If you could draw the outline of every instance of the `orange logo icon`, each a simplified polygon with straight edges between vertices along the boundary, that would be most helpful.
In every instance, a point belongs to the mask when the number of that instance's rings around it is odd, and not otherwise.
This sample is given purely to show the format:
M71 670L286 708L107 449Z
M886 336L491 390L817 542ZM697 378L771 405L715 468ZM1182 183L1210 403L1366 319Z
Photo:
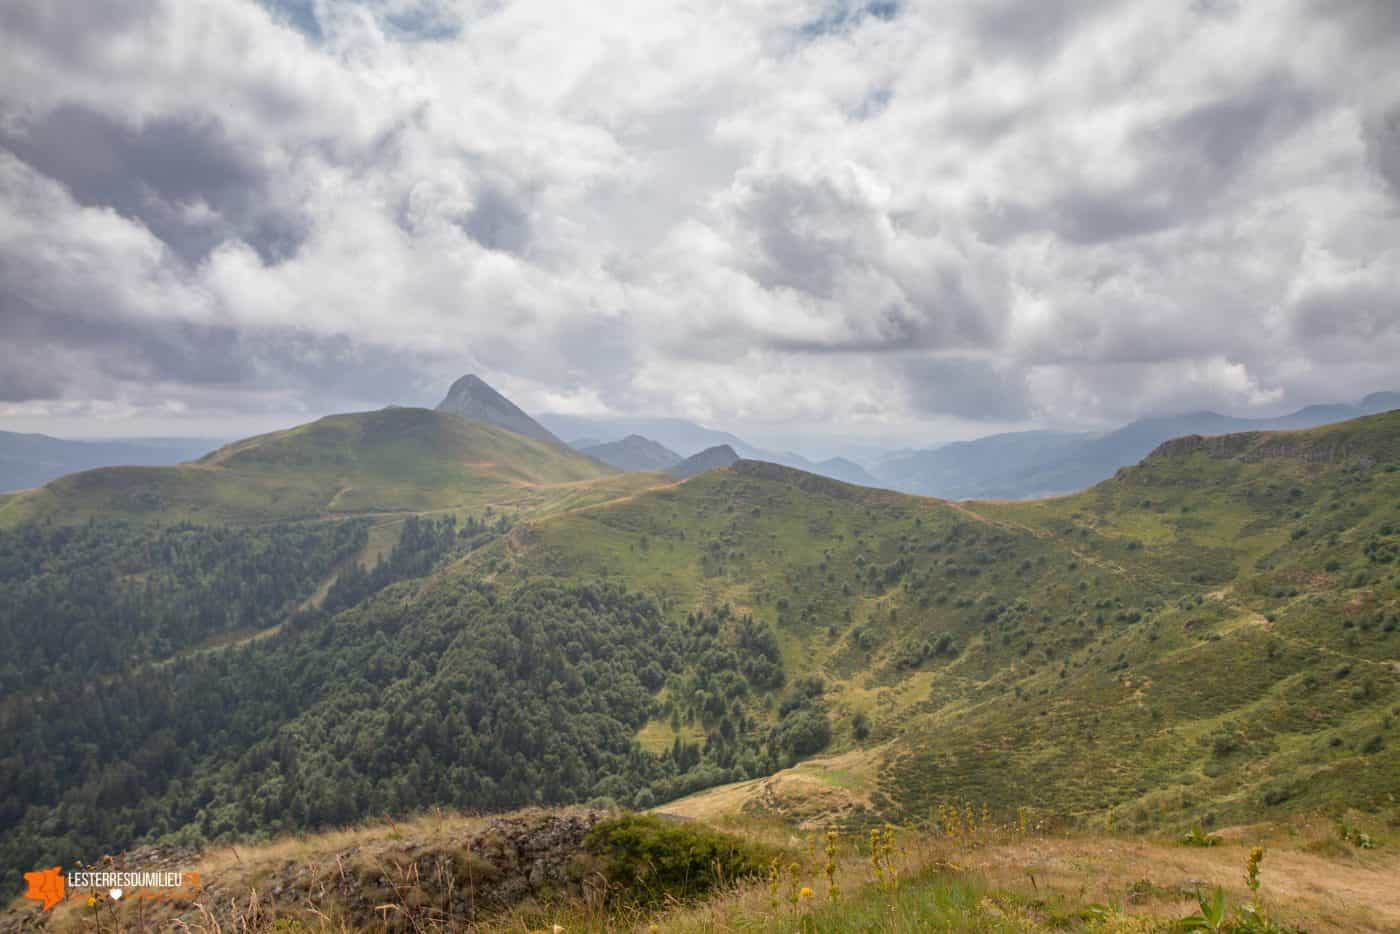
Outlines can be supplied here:
M52 909L56 904L63 900L65 892L65 880L60 868L56 866L52 868L23 873L27 888L24 894L26 898L42 902L44 911Z

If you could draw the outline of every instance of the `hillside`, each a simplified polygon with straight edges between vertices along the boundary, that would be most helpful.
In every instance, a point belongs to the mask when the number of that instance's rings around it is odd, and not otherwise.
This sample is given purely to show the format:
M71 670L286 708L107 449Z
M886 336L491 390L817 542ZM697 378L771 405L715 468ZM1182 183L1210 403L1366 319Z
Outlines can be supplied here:
M1003 810L1026 805L1101 823L1110 805L1142 827L1248 817L1340 803L1387 809L1400 761L1393 726L1400 697L1400 644L1395 557L1400 546L1400 414L1394 413L1308 431L1174 442L1143 464L1083 494L1029 504L948 504L853 488L752 461L703 475L677 488L545 523L516 558L533 574L609 575L681 607L724 607L774 627L791 677L819 676L834 729L831 749L859 751L865 791L831 794L844 812L916 815L971 788ZM674 734L655 722L642 737L662 749Z
M457 509L476 511L489 505L531 511L547 488L558 488L546 498L573 497L567 486L608 479L609 468L567 449L535 441L499 427L422 409L391 408L373 412L330 416L306 425L229 444L195 462L172 467L104 468L67 476L5 502L0 524L11 526L27 519L79 520L99 516L176 520L252 522L322 516ZM624 481L624 489L635 488L636 481Z
M446 805L480 810L586 801L648 807L689 795L690 813L755 815L853 831L884 820L924 822L946 805L974 800L1005 824L1021 809L1056 826L1178 835L1187 828L1350 811L1377 828L1397 820L1395 775L1400 774L1400 589L1400 412L1307 431L1179 440L1091 491L1033 503L953 503L852 486L778 465L742 460L682 482L473 533L418 531L413 551L385 559L393 574L296 615L277 631L229 650L176 654L153 680L120 659L22 655L6 673L17 690L0 709L0 815L6 868L35 865L50 852L97 852L152 839L228 841ZM339 463L339 446L274 436L221 450L195 469L254 477ZM81 576L96 548L118 575L84 582L99 609L104 588L126 588L121 549L100 529L75 543L31 527L9 535L48 535L55 557L35 564L27 593L65 566ZM444 415L391 409L400 438ZM322 568L314 566L279 592L296 597ZM530 477L559 466L549 460L510 468ZM60 766L78 778L60 787L50 778ZM56 647L70 622L52 620Z

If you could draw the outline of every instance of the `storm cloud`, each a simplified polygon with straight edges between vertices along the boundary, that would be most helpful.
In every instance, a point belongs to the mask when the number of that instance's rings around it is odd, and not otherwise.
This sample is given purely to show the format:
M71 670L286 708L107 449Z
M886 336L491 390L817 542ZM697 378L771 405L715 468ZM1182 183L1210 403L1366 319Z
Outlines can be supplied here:
M197 433L228 413L297 413L434 400L458 374L476 370L529 409L683 416L721 423L910 438L1028 424L1101 424L1194 407L1254 414L1394 389L1400 342L1400 25L1393 4L1202 0L1189 4L1020 0L631 3L600 10L533 0L206 0L10 0L0 21L0 426L62 431L73 412L145 413Z

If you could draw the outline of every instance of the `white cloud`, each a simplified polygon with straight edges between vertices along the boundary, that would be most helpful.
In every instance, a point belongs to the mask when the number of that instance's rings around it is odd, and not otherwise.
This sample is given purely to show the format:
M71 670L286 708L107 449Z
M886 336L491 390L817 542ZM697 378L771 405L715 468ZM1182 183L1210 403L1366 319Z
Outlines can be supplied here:
M476 368L528 406L636 411L880 433L963 420L1113 420L1180 407L1274 409L1391 388L1386 366L1400 351L1400 132L1400 91L1383 65L1400 54L1400 30L1387 18L1335 17L1315 3L1165 5L1044 2L628 2L603 8L538 1L255 4L252 0L123 0L106 5L16 0L0 19L0 269L8 295L2 334L33 365L0 386L10 406L146 411L228 412L431 400L458 372ZM228 366L199 365L198 347L223 349ZM174 177L142 172L168 149Z

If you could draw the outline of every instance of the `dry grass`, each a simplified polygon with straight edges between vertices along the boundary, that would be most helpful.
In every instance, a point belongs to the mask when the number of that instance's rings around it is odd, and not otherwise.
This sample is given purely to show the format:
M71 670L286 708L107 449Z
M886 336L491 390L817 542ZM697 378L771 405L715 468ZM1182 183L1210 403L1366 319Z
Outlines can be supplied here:
M715 787L663 805L657 811L692 819L712 821L726 816L755 811L772 815L781 815L804 829L823 828L837 822L853 810L872 808L869 790L875 786L875 774L883 747L852 750L842 755L812 758L767 777Z
M1331 839L1330 824L1319 821L1280 827L1272 825L1221 831L1229 842L1211 849L1191 848L1170 843L1099 836L1024 836L1005 828L978 832L971 840L958 841L924 831L900 831L894 860L899 874L914 891L927 886L930 900L950 887L965 889L989 912L956 922L970 930L1043 930L1065 925L1082 928L1084 912L1092 905L1110 906L1111 930L1161 930L1197 910L1193 890L1223 886L1232 905L1249 900L1243 870L1250 844L1265 844L1262 896L1269 911L1284 923L1313 932L1400 932L1400 856L1350 851L1331 858L1306 850ZM728 931L792 931L800 917L789 901L789 878L784 872L776 901L768 883L743 884L693 906L676 906L658 915L589 912L521 913L498 919L481 930L505 934L562 925L572 934L624 930L693 934ZM725 827L799 853L799 882L815 890L810 906L820 908L828 897L821 834L798 833L778 822L729 817ZM862 837L844 836L834 878L845 898L870 896L876 884ZM925 930L918 921L880 926L882 932Z
M1232 843L1210 848L1193 848L1153 842L1096 837L1033 838L1020 843L996 845L968 852L965 867L995 887L1023 891L1031 889L1074 897L1085 903L1112 903L1125 900L1131 887L1145 880L1157 890L1182 893L1182 898L1157 898L1124 905L1133 911L1164 918L1178 918L1192 913L1196 905L1190 892L1198 881L1207 891L1221 885L1233 903L1249 899L1242 869L1250 846ZM1265 902L1290 923L1314 932L1400 932L1400 859L1395 856L1331 859L1300 850L1268 846L1263 866Z
M889 903L889 916L877 930L895 932L927 929L929 918L955 918L955 930L1040 930L1055 926L1083 927L1089 905L1109 906L1117 930L1158 930L1195 911L1193 889L1223 886L1233 905L1248 899L1242 868L1250 845L1265 846L1262 893L1269 911L1285 923L1314 932L1400 932L1400 856L1388 851L1361 851L1337 846L1332 822L1319 819L1221 829L1224 844L1209 848L1184 847L1170 842L1094 835L1023 835L1014 828L989 827L955 838L925 830L898 830L891 858L900 881L896 892L882 887L872 870L866 838L854 834L840 837L833 875L844 901L829 902L824 834L801 830L778 819L717 812L708 818L720 827L793 854L797 872L783 868L776 890L768 881L738 885L695 905L673 905L657 914L595 903L526 904L471 928L496 933L549 930L557 923L571 934L624 930L677 932L792 931L803 911L826 912L825 931L847 906ZM132 904L108 910L103 930L182 930L206 932L341 932L367 929L335 914L333 907L288 904L267 892L272 879L292 866L306 866L314 876L339 864L342 873L364 865L388 864L406 849L448 848L486 823L486 818L444 812L243 847L221 847L206 852L192 866L206 882L208 895L191 906L149 906L140 920ZM52 931L95 930L93 911L72 901L54 911ZM431 921L404 922L411 907L387 900L378 930L447 931ZM813 895L792 901L797 886L810 887ZM712 794L701 799L711 804L725 796Z

